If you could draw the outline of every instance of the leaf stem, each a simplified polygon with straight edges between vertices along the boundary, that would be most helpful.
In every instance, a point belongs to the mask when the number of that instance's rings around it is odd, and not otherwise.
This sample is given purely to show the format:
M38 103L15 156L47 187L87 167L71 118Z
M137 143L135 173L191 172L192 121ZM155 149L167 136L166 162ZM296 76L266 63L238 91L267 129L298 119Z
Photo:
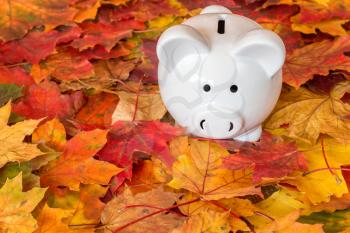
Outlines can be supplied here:
M320 168L309 171L303 173L303 176L307 176L307 175L317 172L331 169L332 170L339 170L350 171L350 169L346 168L339 168L327 167L325 168Z

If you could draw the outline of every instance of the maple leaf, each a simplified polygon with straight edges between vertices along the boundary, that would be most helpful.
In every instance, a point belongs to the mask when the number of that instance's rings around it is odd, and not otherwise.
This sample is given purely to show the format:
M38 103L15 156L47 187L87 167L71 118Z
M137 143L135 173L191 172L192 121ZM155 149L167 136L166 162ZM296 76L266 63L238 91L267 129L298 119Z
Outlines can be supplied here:
M28 29L32 28L34 26L45 24L49 24L53 27L62 24L66 23L71 22L76 11L69 7L69 0L46 0L42 1L30 0L26 0L25 2L17 0L12 0L5 2L1 5L0 12L1 17L0 22L0 39L6 41L20 38L27 33Z
M219 213L221 212L216 212L212 210L205 210L207 211L202 211L195 215L192 215L184 224L180 229L176 229L171 232L172 233L214 233L212 232L219 233L226 233L231 231L232 229L230 225L230 217L229 212Z
M29 86L35 83L34 82L34 81L30 75L22 68L17 66L18 67L7 68L9 67L4 66L0 66L0 83L3 84L15 84L19 86Z
M7 162L14 161L22 162L23 161L27 161L36 157L43 154L37 147L35 144L23 143L25 136L31 134L37 126L41 120L29 120L17 123L17 124L10 126L7 125L7 122L10 116L11 110L11 102L4 106L0 108L0 167L4 166Z
M36 128L32 135L32 142L35 143L40 144L38 143L44 144L58 151L62 151L66 143L66 134L65 129L62 123L56 118L53 119L49 121L48 121Z
M77 92L71 95L67 95L61 94L57 84L53 82L46 81L37 85L32 85L26 90L24 98L18 102L14 104L13 109L14 112L23 116L34 119L39 119L45 117L51 118L58 117L64 117L68 115L72 115L77 107L83 102L83 97L81 92Z
M174 160L174 158L170 155L167 143L169 141L173 138L182 134L184 130L170 125L169 124L156 121L144 122L131 122L117 121L111 128L108 135L107 145L99 152L99 158L117 165L126 169L115 178L115 186L118 187L123 182L125 178L131 178L132 174L132 168L133 154L135 151L139 151L150 154L154 154L164 162L167 166L171 166Z
M127 19L134 19L141 22L145 22L158 17L162 15L175 15L179 13L177 9L171 5L171 1L156 0L152 1L144 0L139 0L137 1L130 1L128 5L123 7L123 6L119 7L115 9L106 8L101 10L99 15L101 20L109 22L126 20ZM119 1L115 0L113 1Z
M178 1L184 5L184 6L190 10L192 10L198 8L203 8L207 6L214 5L220 5L228 8L232 8L236 6L237 6L235 2L231 0L219 1L221 0L203 0L205 1L199 0L180 0Z
M85 106L83 106L77 114L75 118L80 127L86 128L95 128L97 127L106 128L112 125L112 115L119 100L117 96L112 94L104 93L100 93L94 95L88 96L88 100Z
M74 56L70 53L65 51L61 51L61 52L51 55L44 61L41 62L39 67L39 74L32 74L35 79L46 79L47 77L51 77L60 80L69 81L81 79L86 79L91 77L95 75L93 65L86 59L78 56ZM38 75L43 77L36 78Z
M102 214L101 219L103 226L103 232L121 232L125 233L138 232L152 232L167 233L171 230L181 225L184 219L183 217L172 214L166 214L167 208L171 207L179 197L179 194L164 191L162 186L147 192L134 195L127 189L122 193L110 201L106 206ZM156 213L160 213L151 215L152 213Z
M297 90L291 90L283 92L276 108L266 123L266 128L275 129L284 124L289 124L287 131L288 136L298 139L307 143L315 144L318 138L320 133L327 134L343 142L349 142L350 138L349 136L350 122L344 117L350 114L350 105L341 101L341 99L346 92L350 92L350 81L345 81L339 83L334 87L329 95L323 95L314 93L304 88L301 88Z
M315 223L322 224L325 232L335 232L348 233L350 229L350 212L349 210L345 210L343 211L339 211L332 213L321 212L315 213L310 214L312 215L306 216L301 216L298 221L302 223L315 224Z
M259 188L254 187L251 178L251 172L247 170L232 171L221 167L222 165L222 159L228 156L228 152L223 148L217 144L207 141L200 141L190 140L189 149L187 153L179 156L173 165L173 178L168 185L173 188L178 189L182 188L201 195L205 200L217 200L223 198L228 198L253 194L261 194Z
M65 218L69 217L72 213L73 212L69 210L65 210L57 208L51 208L46 204L42 210L37 218L38 222L38 229L33 232L34 233L75 233L73 232L80 233L93 233L94 229L93 228L89 229L73 229L69 228L69 226L63 222L63 218Z
M98 224L100 221L101 214L105 208L105 204L99 199L103 198L107 191L107 187L103 187L99 185L94 184L88 185L84 185L80 185L79 202L78 200L74 209L74 214L70 220L70 225L89 224Z
M325 143L319 143L304 151L306 158L309 171L300 176L292 178L286 181L289 184L296 186L300 191L305 193L306 196L314 205L322 202L329 202L331 196L340 197L348 192L348 189L341 172L340 166L350 164L349 154L349 145L339 143L333 139L323 139ZM330 169L327 168L329 164Z
M264 177L277 178L286 176L297 170L306 170L306 163L304 155L300 152L298 150L294 142L286 143L280 142L269 134L265 132L258 143L245 143L238 148L238 152L224 159L223 163L225 167L236 170L253 167L253 178L254 182L258 182Z
M80 24L80 26L83 30L83 34L82 38L76 39L69 45L80 50L84 50L88 48L92 48L96 45L102 45L109 52L116 44L119 40L126 38L131 37L132 33L134 29L140 30L145 28L144 23L132 20L127 20L125 21L112 23L100 22L94 23L96 22L85 22Z
M131 93L123 91L118 91L117 93L119 97L119 102L113 114L112 119L113 122L120 121L134 121L132 120L144 121L159 120L164 116L167 111L164 105L159 93Z
M0 62L7 64L19 63L23 61L27 61L34 64L39 62L44 59L53 52L57 44L65 43L79 37L81 33L81 29L76 26L71 27L64 27L61 31L53 30L45 32L33 31L27 34L23 39L11 41L0 45Z
M99 0L86 0L84 1L78 1L74 6L75 8L79 10L75 16L74 19L74 21L80 23L88 19L95 19L97 12L101 5L101 1Z
M22 96L22 87L18 86L14 84L0 84L0 107L11 100L14 100Z
M350 3L348 0L344 1L343 0L321 1L308 1L298 0L294 1L290 0L281 0L277 1L273 0L269 0L265 3L265 7L274 5L279 4L290 4L288 5L297 4L300 8L300 12L292 18L293 25L292 26L293 30L300 31L307 34L315 33L317 29L323 32L336 36L343 35L347 35L347 33L343 27L342 28L343 24L347 22L350 17L349 11Z
M330 70L343 70L347 71L350 67L350 58L343 53L350 50L350 36L344 36L339 38L334 41L330 41L326 40L321 42L311 44L295 50L293 51L287 56L283 71L283 76L284 82L290 85L298 88L307 81L313 78L314 74L327 75Z
M37 227L37 224L31 213L40 201L43 199L46 189L40 188L34 188L26 192L22 192L22 175L20 174L12 179L8 179L5 183L0 190L0 203L2 207L0 211L0 230L4 232L32 233Z
M297 222L296 221L299 217L299 211L295 211L282 218L277 221L274 221L268 226L264 229L263 229L257 232L262 233L268 233L272 232L279 233L292 233L296 232L305 233L324 233L322 226L322 224L305 224Z
M107 185L111 177L122 171L123 170L110 163L93 159L92 157L105 145L107 132L102 130L92 130L94 131L83 132L79 133L67 142L64 150L61 156L55 161L47 166L41 174L41 184L44 186L66 186L78 191L80 183L89 184L102 184Z

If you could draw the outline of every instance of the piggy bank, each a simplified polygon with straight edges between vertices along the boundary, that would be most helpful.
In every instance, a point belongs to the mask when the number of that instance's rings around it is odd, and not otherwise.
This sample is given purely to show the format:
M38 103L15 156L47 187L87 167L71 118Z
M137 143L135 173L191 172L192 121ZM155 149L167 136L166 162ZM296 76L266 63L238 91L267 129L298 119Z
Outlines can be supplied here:
M202 11L200 15L195 16L180 24L169 28L162 34L157 44L157 55L159 60L158 71L158 78L161 96L164 103L170 113L179 125L186 128L189 133L196 136L215 139L233 139L243 141L256 141L260 138L262 130L261 124L269 115L273 109L280 95L282 83L282 68L285 58L285 47L280 37L273 32L262 28L259 24L248 18L233 14L229 9L221 6L209 6Z

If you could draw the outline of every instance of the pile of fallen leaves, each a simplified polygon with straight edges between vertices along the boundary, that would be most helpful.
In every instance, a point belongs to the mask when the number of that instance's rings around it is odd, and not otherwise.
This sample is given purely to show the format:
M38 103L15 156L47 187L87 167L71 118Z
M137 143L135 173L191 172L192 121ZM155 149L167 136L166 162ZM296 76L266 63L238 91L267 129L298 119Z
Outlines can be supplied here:
M350 0L222 0L1 0L0 9L0 231L17 233L72 232L125 232L190 233L271 232L288 233L350 232L350 34ZM199 13L204 6L220 3L237 13L248 17L282 36L287 48L287 57L284 69L284 88L277 106L265 124L263 136L258 143L242 143L229 140L207 140L186 136L184 130L176 126L161 101L157 84L157 60L155 54L156 41L163 30Z

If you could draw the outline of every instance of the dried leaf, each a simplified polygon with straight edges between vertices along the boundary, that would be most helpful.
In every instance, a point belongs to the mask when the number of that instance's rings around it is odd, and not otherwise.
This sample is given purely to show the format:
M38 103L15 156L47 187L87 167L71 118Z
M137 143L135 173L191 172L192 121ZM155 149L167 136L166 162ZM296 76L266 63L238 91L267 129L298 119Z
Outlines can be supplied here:
M260 189L255 187L252 183L252 173L248 170L242 170L234 171L222 168L222 159L228 156L228 152L217 144L203 140L203 142L194 140L190 142L188 153L179 156L173 166L173 180L168 185L173 188L178 189L182 188L201 195L205 200L217 200L223 198L229 198L253 194L261 194Z
M283 92L276 108L266 123L266 127L272 129L278 128L284 124L289 124L287 131L288 136L308 143L315 144L318 138L321 133L329 135L344 143L349 142L350 138L349 130L350 128L350 123L345 117L350 114L350 105L341 101L341 99L345 93L350 92L350 81L345 81L339 83L334 87L329 95L323 95L314 93L305 88L301 88L297 90L291 90Z

